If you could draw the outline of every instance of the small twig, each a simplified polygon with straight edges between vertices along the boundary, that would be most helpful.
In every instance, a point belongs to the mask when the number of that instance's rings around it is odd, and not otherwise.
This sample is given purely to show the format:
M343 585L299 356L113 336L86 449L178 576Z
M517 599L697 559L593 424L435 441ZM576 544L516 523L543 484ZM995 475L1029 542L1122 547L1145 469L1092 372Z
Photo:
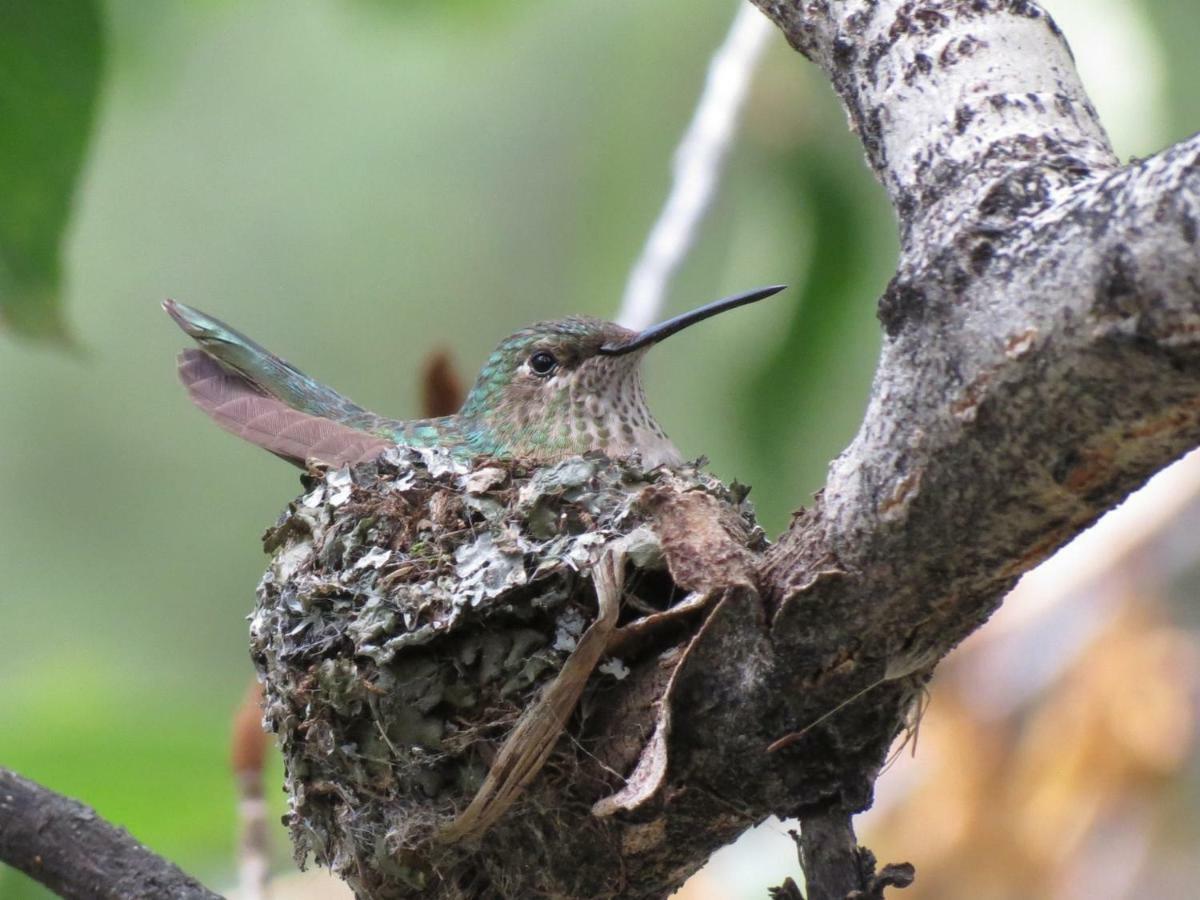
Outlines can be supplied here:
M0 861L17 868L64 898L143 898L157 900L221 900L220 895L211 892L172 863L150 851L122 829L104 820L91 808L56 793L9 770L0 767Z
M888 887L904 888L910 885L916 876L910 863L888 864L876 874L876 860L871 851L858 845L850 814L839 810L832 810L822 814L801 818L801 833L789 832L797 844L805 879L808 900L884 900L884 890Z
M798 741L811 730L827 720L843 709L869 692L884 683L885 678L879 678L825 712L798 730L785 735L772 742L767 748L767 753L774 753Z
M834 812L801 819L801 829L798 841L801 863L805 876L808 900L844 900L850 893L861 889L863 885L860 854L850 815L846 813Z
M804 895L792 877L787 877L780 886L769 888L768 893L770 900L805 900Z
M852 892L846 900L884 900L884 890L888 887L894 887L900 889L910 886L915 879L915 870L911 863L887 864L879 872L868 879L867 885L863 890Z
M706 82L690 123L675 153L671 190L627 282L617 321L629 328L643 329L659 317L669 280L690 249L698 225L710 203L735 132L738 117L760 54L773 27L763 14L747 2L742 2L723 44L712 57Z

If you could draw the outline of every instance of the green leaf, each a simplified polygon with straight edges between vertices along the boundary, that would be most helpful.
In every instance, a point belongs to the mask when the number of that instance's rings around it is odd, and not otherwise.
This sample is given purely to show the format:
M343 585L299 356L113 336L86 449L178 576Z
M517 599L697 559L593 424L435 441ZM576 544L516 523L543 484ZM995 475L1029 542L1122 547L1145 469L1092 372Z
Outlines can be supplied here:
M1200 93L1195 88L1195 66L1197 42L1200 38L1200 18L1191 4L1181 4L1174 0L1147 0L1143 7L1156 32L1162 48L1160 60L1164 68L1170 118L1168 138L1172 141L1182 140L1195 132L1200 121Z
M42 338L66 339L60 303L61 251L75 188L84 158L97 98L102 69L103 41L100 13L97 0L0 0L0 320L17 333Z
M886 284L896 253L893 219L883 193L861 161L861 150L847 139L832 143L809 142L778 158L780 180L789 190L798 213L813 221L810 257L802 275L790 278L792 314L771 355L766 356L747 385L742 419L748 454L758 472L792 474L797 489L757 496L761 521L785 522L784 505L821 487L830 461L852 438L862 416L878 352L881 333L875 315L875 301Z

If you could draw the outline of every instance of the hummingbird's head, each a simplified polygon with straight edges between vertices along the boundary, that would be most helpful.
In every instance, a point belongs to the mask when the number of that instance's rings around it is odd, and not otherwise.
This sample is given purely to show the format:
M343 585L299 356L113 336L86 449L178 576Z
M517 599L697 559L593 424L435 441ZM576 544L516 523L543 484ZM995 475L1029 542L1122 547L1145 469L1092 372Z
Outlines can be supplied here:
M598 449L617 459L637 453L646 467L680 462L682 457L647 409L640 378L640 362L649 348L671 334L718 313L778 293L780 285L721 300L638 332L596 318L579 316L538 323L518 331L501 342L482 369L461 410L461 419L481 452L546 462Z

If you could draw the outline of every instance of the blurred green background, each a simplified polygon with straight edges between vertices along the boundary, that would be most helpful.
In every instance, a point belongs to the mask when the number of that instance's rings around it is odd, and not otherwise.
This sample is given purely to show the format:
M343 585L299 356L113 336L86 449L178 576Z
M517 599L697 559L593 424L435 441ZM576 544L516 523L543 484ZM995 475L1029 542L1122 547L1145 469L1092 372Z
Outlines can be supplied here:
M365 406L398 416L416 414L416 367L433 346L448 345L469 377L498 339L526 322L578 312L613 317L626 275L667 190L668 160L734 9L727 0L498 0L436 3L413 0L108 0L0 0L0 291L10 324L0 350L0 763L86 802L218 888L231 882L235 800L225 761L229 719L250 675L244 622L263 563L257 538L299 487L294 469L222 433L191 408L173 374L182 336L157 306L169 296L215 313ZM685 454L708 456L717 475L749 483L770 534L821 485L827 463L852 437L866 398L879 340L873 306L894 265L894 219L827 84L776 35L757 77L728 174L694 251L672 288L669 314L762 283L793 284L780 298L712 321L654 350L645 375L650 405ZM1200 45L1200 7L1177 2L1048 2L1071 41L1088 86L1121 154L1146 154L1200 127L1194 48ZM28 880L0 867L0 897L43 896Z

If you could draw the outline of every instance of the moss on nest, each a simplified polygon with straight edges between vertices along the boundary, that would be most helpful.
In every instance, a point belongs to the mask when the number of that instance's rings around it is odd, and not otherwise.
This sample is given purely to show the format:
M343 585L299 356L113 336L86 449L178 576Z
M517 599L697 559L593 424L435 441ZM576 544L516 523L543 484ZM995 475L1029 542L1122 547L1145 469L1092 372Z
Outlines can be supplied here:
M489 461L471 470L441 454L394 448L369 465L307 474L305 493L291 504L263 540L273 559L260 585L251 627L252 656L266 687L265 722L280 738L291 808L287 818L300 862L310 856L344 876L362 897L415 897L440 884L438 896L504 896L495 885L484 891L469 870L469 849L440 842L436 836L472 799L510 728L562 665L597 611L590 570L606 547L621 539L628 559L623 621L666 610L686 593L672 584L653 510L663 495L702 491L737 514L748 547L764 542L740 492L691 467L649 472L593 454L540 469ZM609 658L592 679L624 678L625 661ZM448 878L462 890L445 889Z

